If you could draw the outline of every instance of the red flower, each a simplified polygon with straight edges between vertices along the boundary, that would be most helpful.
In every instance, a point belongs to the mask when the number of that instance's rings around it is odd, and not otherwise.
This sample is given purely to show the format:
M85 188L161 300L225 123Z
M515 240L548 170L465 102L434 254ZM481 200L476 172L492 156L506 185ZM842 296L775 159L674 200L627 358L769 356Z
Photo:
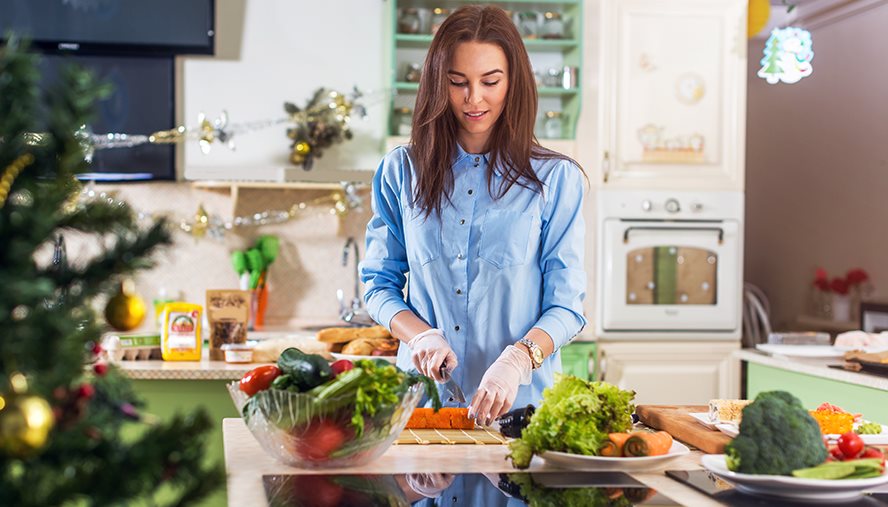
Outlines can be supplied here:
M829 282L828 280L824 278L825 279L815 279L814 284L815 287L819 290L828 292L830 289Z
M828 279L828 275L825 269L821 267L817 267L815 271L815 283L822 280L823 281L827 281Z
M839 277L835 277L830 283L830 287L832 291L838 294L843 295L848 294L849 289L849 285L847 281L843 278Z
M852 286L860 284L869 280L869 276L863 269L859 268L855 268L848 271L845 279L848 284Z

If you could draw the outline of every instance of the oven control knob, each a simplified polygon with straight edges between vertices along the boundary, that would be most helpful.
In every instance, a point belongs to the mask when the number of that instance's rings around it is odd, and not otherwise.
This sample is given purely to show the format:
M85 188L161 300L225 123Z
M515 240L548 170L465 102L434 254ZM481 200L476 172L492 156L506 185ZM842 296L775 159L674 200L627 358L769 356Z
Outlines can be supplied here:
M676 213L680 211L680 205L677 199L671 198L665 201L665 208L667 212L672 213Z
M691 204L691 210L695 212L699 212L703 210L703 204L699 202L696 202Z
M652 204L650 200L646 199L641 203L641 207L643 211L647 212L651 211L652 207Z

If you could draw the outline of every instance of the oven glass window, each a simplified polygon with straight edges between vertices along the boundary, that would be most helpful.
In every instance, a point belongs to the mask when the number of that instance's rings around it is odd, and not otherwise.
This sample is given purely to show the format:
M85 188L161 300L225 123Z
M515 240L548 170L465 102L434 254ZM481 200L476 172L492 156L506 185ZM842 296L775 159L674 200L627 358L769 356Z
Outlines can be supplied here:
M699 248L676 246L658 246L632 250L627 255L626 305L717 305L716 279L718 258L715 252Z

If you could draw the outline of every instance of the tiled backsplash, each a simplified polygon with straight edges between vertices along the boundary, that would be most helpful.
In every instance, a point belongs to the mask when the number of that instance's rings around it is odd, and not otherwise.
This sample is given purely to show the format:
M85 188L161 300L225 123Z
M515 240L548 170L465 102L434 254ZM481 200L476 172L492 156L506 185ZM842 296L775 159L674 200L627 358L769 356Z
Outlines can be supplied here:
M172 295L180 291L185 301L204 305L206 289L237 288L238 280L230 260L231 252L251 246L260 234L275 234L280 238L281 246L279 257L269 270L269 300L265 322L271 325L295 319L334 319L338 312L336 289L344 289L347 301L353 297L354 277L353 252L349 250L349 266L342 266L342 253L347 237L355 236L363 252L365 227L370 217L369 191L365 189L359 194L364 197L363 211L352 211L342 219L329 213L329 205L306 209L304 215L284 224L230 231L220 240L206 236L198 240L181 230L174 235L175 245L157 256L157 267L136 277L136 289L149 307L149 317L153 316L151 301L164 289ZM172 220L193 220L199 205L203 205L208 214L229 218L269 210L287 210L294 204L330 194L328 190L239 189L236 209L227 189L213 190L199 189L186 182L96 186L97 190L111 192L119 199L127 201L138 211L169 214ZM75 263L78 253L83 256L86 246L77 247L76 242L69 249L69 258ZM153 320L147 317L141 329L151 329Z

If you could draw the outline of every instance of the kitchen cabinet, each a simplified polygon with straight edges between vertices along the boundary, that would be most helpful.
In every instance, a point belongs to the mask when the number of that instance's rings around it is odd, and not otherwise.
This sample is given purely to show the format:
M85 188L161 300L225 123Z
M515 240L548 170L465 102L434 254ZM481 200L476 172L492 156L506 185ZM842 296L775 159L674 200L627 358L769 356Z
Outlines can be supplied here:
M733 341L706 342L648 341L636 342L598 342L599 356L604 380L621 388L636 390L636 404L707 404L710 399L739 397L739 371L738 360L732 357L732 353L740 348L739 342Z
M544 146L569 155L574 153L574 142L582 97L583 37L583 0L512 0L489 3L500 6L510 12L524 39L538 82L537 136ZM390 3L391 9L389 18L390 52L387 65L392 96L388 129L390 138L386 144L390 148L407 142L411 117L418 89L420 72L429 46L433 38L432 31L452 11L467 3L462 0L444 0L438 3L425 0L396 0ZM560 117L560 128L552 127L558 122L546 123L548 112Z
M597 29L600 33L599 64L599 152L593 165L598 172L597 183L606 187L675 189L744 190L746 64L746 23L747 1L738 0L601 0Z

